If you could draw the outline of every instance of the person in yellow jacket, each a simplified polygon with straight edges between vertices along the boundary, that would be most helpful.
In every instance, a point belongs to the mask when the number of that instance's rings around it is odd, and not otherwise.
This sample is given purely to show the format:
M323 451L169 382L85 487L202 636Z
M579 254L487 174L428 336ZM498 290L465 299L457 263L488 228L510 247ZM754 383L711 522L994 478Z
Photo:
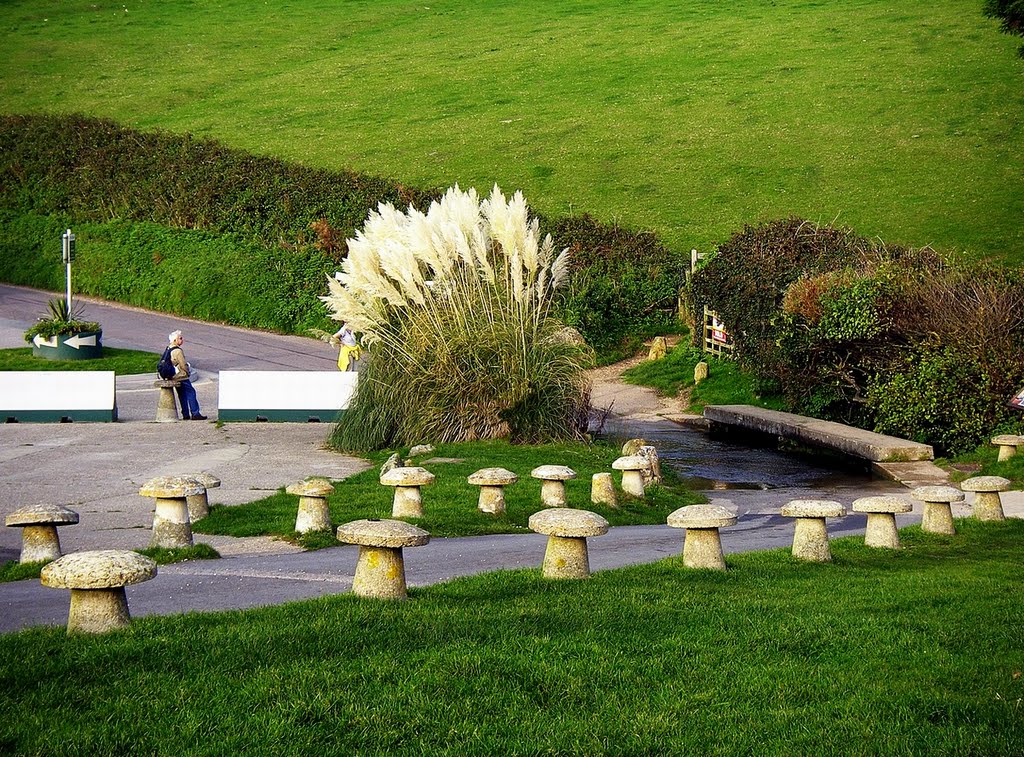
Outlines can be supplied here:
M332 335L332 341L340 344L340 350L338 364L339 370L346 371L355 371L355 361L361 358L361 352L353 332L346 322L343 322L340 329Z

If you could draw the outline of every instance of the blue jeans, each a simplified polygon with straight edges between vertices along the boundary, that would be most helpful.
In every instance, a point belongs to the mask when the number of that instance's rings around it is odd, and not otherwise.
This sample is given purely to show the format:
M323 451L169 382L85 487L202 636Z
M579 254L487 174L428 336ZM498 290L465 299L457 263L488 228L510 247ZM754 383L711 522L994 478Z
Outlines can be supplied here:
M183 418L189 418L193 416L201 414L197 398L196 392L189 380L183 380L177 388Z

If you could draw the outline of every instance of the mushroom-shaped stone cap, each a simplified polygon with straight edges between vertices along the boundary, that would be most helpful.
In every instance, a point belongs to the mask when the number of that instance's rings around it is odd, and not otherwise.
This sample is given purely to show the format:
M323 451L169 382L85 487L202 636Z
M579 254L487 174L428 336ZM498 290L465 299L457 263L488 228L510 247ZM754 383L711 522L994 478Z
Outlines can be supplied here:
M1008 490L1011 483L1008 479L997 476L980 476L967 479L961 482L960 486L963 491L976 492L1000 492Z
M1024 445L1024 437L1017 435L1005 434L1003 435L997 435L991 439L991 443L994 445L1019 446Z
M914 489L911 493L911 497L917 500L934 503L946 503L959 502L964 500L964 496L961 491L951 487L939 486L925 486Z
M502 468L487 468L479 470L469 476L467 480L469 484L481 486L503 486L513 484L518 481L518 477L515 473Z
M302 497L326 497L334 491L334 487L326 479L311 479L305 481L290 485L286 489L286 493Z
M898 497L886 496L869 496L856 499L852 505L852 510L859 513L888 514L907 513L913 511L913 505Z
M738 522L735 513L726 508L719 505L707 504L684 506L671 513L667 519L667 525L674 528L695 529L705 529L726 527L734 525Z
M555 480L562 481L575 479L577 475L575 471L568 467L557 465L542 465L530 472L533 478L544 480Z
M160 476L149 481L140 488L139 493L143 497L166 498L181 498L201 494L204 488L189 476Z
M138 553L127 550L95 550L68 554L45 566L40 573L42 585L52 588L79 589L109 589L147 581L157 575L157 565L153 560Z
M397 467L390 470L381 476L379 480L382 485L401 487L407 487L427 485L432 484L435 479L435 475L422 467L416 466L411 466L407 467Z
M9 527L19 527L39 525L62 525L79 523L79 514L63 506L50 504L37 504L23 507L7 516L5 524Z
M221 483L220 479L206 472L203 472L195 474L189 474L187 477L193 480L205 489L208 489L220 487Z
M645 458L639 455L631 455L617 458L612 464L612 468L616 470L629 471L642 470L650 467L649 461Z
M782 508L781 513L784 517L807 518L817 518L840 517L846 515L845 509L841 503L835 501L821 500L792 500Z
M340 526L337 531L337 539L342 542L371 547L396 548L419 546L427 544L431 537L427 531L402 521L365 519L351 522Z
M607 520L595 513L589 511L566 508L553 508L540 511L531 516L528 523L531 530L546 535L569 538L574 538L598 536L606 534L609 527Z

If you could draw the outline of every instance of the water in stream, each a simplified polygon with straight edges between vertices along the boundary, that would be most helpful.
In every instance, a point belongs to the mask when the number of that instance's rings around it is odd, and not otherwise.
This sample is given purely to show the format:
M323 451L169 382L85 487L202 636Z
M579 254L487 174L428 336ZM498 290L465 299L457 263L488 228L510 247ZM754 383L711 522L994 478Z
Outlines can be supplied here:
M637 424L620 424L606 430L609 437L620 441L638 435L657 448L661 463L689 481L693 489L715 490L830 489L867 484L873 479L867 470L830 457L789 452L766 446L758 446L759 439L738 437L720 438L671 422Z

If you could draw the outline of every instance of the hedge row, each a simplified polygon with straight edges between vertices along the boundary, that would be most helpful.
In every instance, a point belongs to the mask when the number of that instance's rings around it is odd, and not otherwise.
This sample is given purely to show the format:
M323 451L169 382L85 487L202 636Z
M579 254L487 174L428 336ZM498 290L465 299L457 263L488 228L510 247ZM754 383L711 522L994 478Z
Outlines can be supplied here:
M157 309L172 308L182 314L298 333L325 314L315 296L324 292L323 274L333 272L345 252L345 244L380 202L425 209L441 192L347 171L318 169L258 156L193 136L125 129L114 122L77 115L0 115L0 210L4 211L3 257L20 259L0 261L0 276L9 281L51 288L59 271L49 269L54 229L73 224L83 240L107 246L95 255L103 261L95 280L80 279L81 291ZM572 248L576 277L561 304L563 317L600 350L610 350L626 336L671 329L682 270L678 258L651 234L632 232L582 216L541 221L558 245ZM206 235L182 235L179 230L205 231ZM228 299L222 306L210 300Z

